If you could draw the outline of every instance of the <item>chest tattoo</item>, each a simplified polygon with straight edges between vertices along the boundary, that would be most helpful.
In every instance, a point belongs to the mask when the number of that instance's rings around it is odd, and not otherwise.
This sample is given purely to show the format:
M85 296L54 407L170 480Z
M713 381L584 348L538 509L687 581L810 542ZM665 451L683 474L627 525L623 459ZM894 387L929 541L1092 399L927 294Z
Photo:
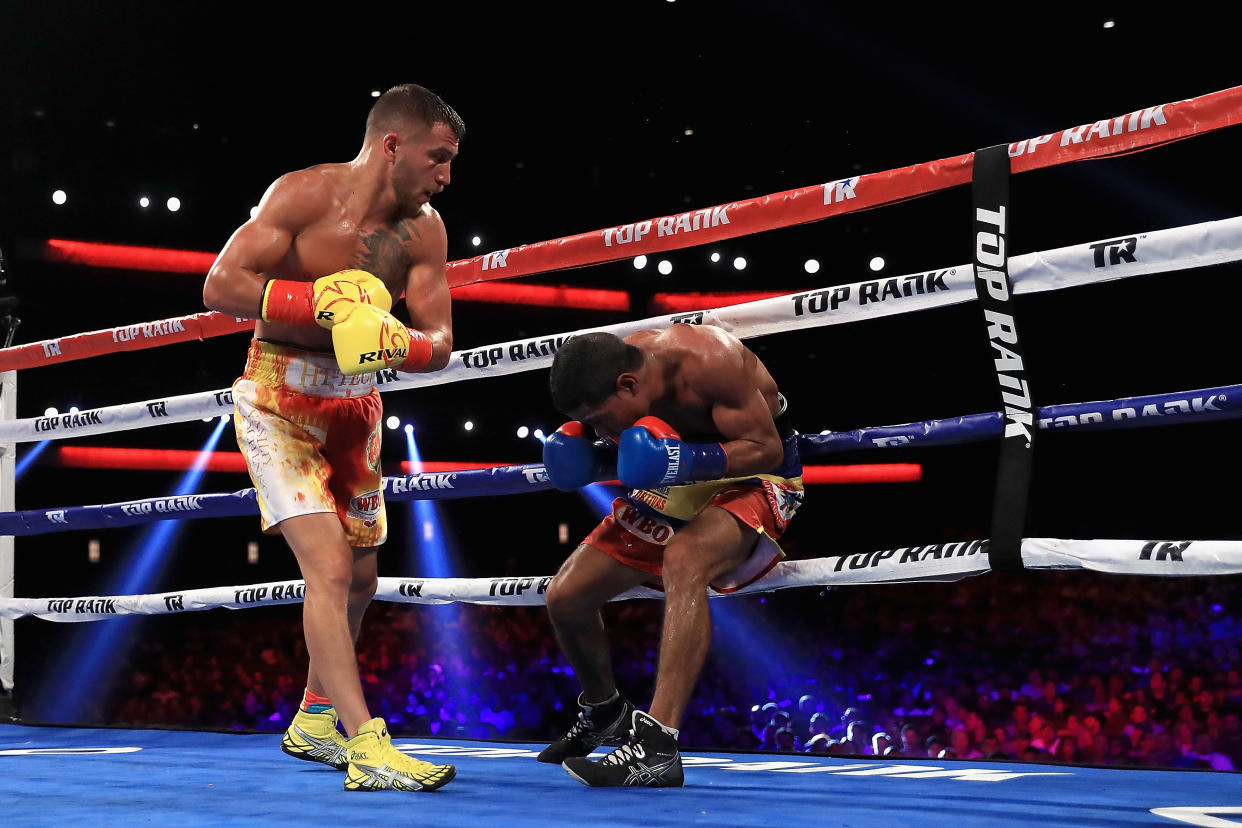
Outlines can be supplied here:
M354 255L354 266L367 271L381 278L400 278L408 269L411 263L411 258L404 245L421 236L411 221L402 221L392 228L382 227L360 233L359 237L364 249Z

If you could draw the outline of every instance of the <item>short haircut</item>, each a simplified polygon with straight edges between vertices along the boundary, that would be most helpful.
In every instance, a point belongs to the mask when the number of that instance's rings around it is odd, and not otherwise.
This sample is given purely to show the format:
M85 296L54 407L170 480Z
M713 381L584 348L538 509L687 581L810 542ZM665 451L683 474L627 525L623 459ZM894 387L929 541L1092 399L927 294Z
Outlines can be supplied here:
M429 127L437 123L445 123L455 134L459 142L464 139L465 125L457 112L437 95L424 87L414 84L402 84L388 89L373 104L366 120L366 135L371 138L410 124L421 123Z
M564 342L556 353L551 369L549 381L553 404L562 413L567 415L583 407L594 407L602 403L616 391L616 379L621 373L637 370L643 363L644 358L641 350L611 333L594 332L576 336Z

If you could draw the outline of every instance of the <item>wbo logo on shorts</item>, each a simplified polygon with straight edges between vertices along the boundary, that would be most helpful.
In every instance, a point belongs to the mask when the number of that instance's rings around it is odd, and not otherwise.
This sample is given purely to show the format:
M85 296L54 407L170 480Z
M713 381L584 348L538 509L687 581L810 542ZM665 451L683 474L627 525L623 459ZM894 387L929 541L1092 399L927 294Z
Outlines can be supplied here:
M372 528L377 524L379 514L383 506L382 492L377 489L354 497L350 500L347 512L348 517L362 521L367 528Z
M617 498L613 505L613 517L616 523L638 538L657 545L667 545L674 533L674 529L669 523L644 514L630 504L623 498Z

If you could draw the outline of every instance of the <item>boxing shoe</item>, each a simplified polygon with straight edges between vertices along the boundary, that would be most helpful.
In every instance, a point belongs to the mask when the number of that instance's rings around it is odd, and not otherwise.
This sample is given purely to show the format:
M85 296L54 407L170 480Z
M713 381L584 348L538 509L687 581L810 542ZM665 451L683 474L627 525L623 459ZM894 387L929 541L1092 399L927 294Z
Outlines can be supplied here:
M626 738L635 706L618 692L613 700L592 705L585 703L581 693L577 701L580 711L577 718L566 734L543 750L537 757L539 762L559 764L572 757L584 757L602 745L620 745Z
M324 712L312 713L299 709L281 741L281 751L298 759L323 763L337 770L345 770L348 763L345 737L337 730L337 715L333 707Z
M348 764L344 786L345 791L372 791L388 789L404 791L433 791L445 785L455 777L456 769L451 765L435 765L404 754L393 746L383 718L374 718L363 724L354 738L348 741Z
M636 710L632 715L632 726L629 739L625 744L598 760L581 757L572 757L564 761L563 768L574 778L586 785L594 787L635 786L666 787L680 787L684 785L684 774L675 733L669 731L648 714Z

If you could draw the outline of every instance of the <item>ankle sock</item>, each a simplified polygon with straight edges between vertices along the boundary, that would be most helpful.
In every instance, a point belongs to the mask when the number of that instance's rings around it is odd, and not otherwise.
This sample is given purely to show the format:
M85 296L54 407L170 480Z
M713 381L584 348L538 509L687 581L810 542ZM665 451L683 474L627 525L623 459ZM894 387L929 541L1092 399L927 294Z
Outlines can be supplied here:
M322 713L332 709L332 705L330 701L327 697L318 695L307 689L304 693L303 699L299 707L299 709L312 714Z

